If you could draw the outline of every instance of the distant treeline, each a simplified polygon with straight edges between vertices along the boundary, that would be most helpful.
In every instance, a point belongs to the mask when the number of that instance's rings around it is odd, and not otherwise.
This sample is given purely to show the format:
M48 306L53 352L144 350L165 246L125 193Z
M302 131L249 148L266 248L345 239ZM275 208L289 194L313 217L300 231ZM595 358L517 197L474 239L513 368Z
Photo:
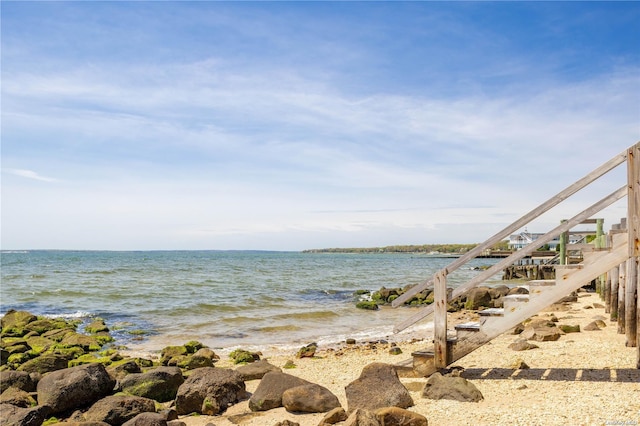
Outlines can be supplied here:
M334 248L314 249L304 250L303 253L428 253L435 252L449 254L456 254L465 253L478 245L476 244L425 244L423 245L397 245L382 247L356 248Z

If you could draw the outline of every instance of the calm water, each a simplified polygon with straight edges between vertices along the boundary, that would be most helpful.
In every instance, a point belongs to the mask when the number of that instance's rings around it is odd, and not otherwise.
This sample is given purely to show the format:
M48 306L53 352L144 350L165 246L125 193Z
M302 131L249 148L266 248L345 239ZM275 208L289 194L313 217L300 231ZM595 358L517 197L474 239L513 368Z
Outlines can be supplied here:
M214 348L231 349L237 347L260 349L297 347L315 341L322 345L341 341L348 337L363 339L389 337L394 324L415 312L412 308L385 309L370 311L356 309L354 291L364 289L374 291L382 287L401 287L422 282L454 259L405 254L310 254L295 252L220 251L154 251L132 252L88 251L6 251L1 253L1 274L0 299L2 314L10 309L27 310L38 315L77 317L87 322L94 317L105 318L117 342L133 350L156 352L168 344L179 344L194 339ZM494 264L493 259L477 259L449 277L449 285L461 284L478 273L473 267ZM415 329L428 329L428 324L419 324Z

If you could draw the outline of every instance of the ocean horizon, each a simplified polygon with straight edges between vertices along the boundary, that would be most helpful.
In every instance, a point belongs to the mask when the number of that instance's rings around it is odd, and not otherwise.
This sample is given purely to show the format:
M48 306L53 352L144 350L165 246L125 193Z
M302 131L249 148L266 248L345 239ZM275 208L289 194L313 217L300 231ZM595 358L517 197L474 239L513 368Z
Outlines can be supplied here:
M384 287L391 288L421 283L451 262L452 258L404 253L305 253L297 251L239 250L2 250L0 259L1 273L0 302L3 314L10 309L25 310L37 315L78 319L83 325L98 317L104 319L116 340L114 344L135 352L156 353L166 346L197 340L210 347L224 352L240 347L253 350L270 350L295 349L312 342L322 345L333 345L352 337L358 341L404 339L408 334L427 338L431 329L430 323L420 323L399 335L393 335L393 325L405 319L419 308L402 307L394 309L386 306L376 311L358 310L354 305L363 296L356 294L364 290L372 292ZM475 259L448 277L448 286L455 287L471 279L482 267L493 265L496 259ZM501 284L500 276L495 276L488 284Z

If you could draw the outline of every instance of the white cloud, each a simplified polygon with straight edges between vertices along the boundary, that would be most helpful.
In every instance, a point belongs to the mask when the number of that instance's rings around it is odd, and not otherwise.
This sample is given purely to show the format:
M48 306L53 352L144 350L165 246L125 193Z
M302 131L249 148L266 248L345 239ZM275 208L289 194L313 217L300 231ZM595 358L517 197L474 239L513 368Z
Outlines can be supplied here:
M17 176L29 179L47 182L58 182L59 180L51 177L43 176L34 171L25 169L18 169L8 168L2 170L5 172Z

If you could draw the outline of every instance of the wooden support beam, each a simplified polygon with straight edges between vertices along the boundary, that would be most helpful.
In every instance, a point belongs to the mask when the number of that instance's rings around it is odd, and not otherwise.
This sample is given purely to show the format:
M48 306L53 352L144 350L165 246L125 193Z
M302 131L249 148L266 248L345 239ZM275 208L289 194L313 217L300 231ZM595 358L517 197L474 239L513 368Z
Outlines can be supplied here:
M632 257L627 262L627 270L625 292L625 323L626 347L635 347L637 343L636 339L637 333L636 313L637 309L636 300L637 287L638 257Z
M611 280L610 303L610 321L618 321L618 301L619 275L619 266L615 266L609 273Z

